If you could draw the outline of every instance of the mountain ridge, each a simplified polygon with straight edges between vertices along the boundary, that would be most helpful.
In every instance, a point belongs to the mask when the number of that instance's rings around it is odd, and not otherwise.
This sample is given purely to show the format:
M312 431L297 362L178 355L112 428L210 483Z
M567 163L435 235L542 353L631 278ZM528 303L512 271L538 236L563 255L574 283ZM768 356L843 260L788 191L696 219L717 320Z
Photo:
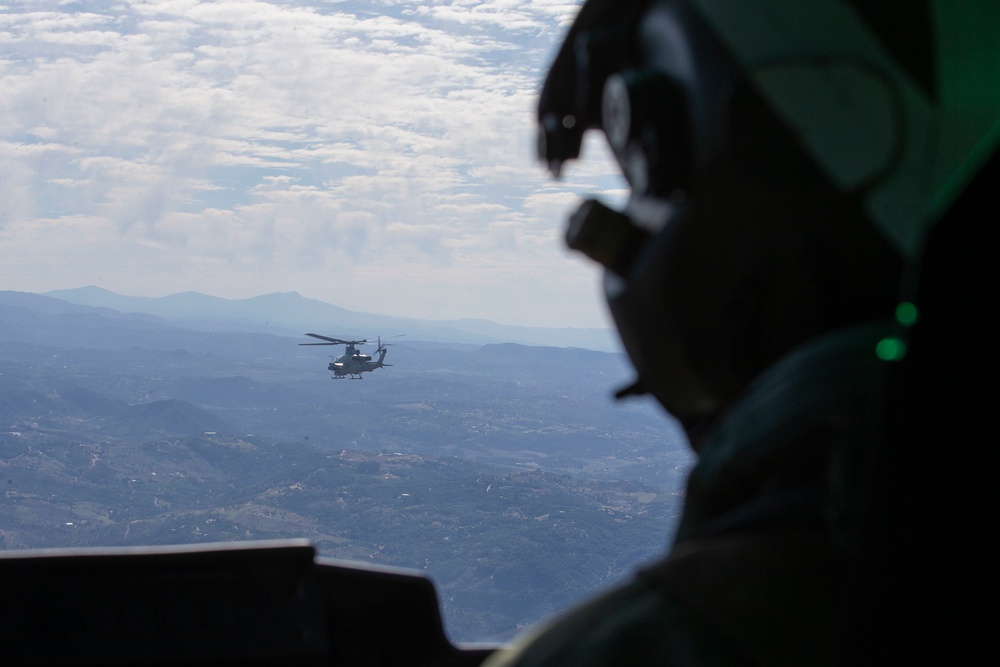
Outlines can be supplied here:
M39 295L82 306L111 309L126 314L148 314L208 330L224 330L225 326L263 333L292 334L308 331L322 332L335 337L365 338L403 333L430 341L480 344L508 342L559 347L577 347L607 352L622 351L614 330L597 328L549 328L502 324L478 318L466 318L454 320L426 320L352 311L320 300L307 298L295 292L278 292L242 299L226 299L195 292L185 292L159 297L136 297L121 295L93 285L79 288L47 291Z

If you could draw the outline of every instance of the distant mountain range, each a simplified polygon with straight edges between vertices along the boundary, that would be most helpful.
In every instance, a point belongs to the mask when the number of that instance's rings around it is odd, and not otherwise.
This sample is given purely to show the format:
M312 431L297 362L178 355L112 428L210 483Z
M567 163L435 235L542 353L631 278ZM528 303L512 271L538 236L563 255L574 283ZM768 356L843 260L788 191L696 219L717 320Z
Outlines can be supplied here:
M678 490L692 463L683 435L648 397L614 403L611 393L634 378L625 354L562 346L574 340L555 331L497 327L500 343L470 343L487 337L442 327L436 333L413 321L389 351L390 367L359 380L331 380L326 363L340 348L299 347L307 330L345 335L400 334L399 320L382 322L290 294L234 302L195 294L136 301L101 291L82 291L111 305L86 305L35 293L0 292L0 505L0 548L139 546L295 538L310 539L324 557L419 569L435 580L450 637L459 641L506 641L524 627L625 576L661 552L676 524L681 501ZM508 342L523 332L545 334L548 346Z
M89 287L44 292L45 296L81 306L106 309L125 314L145 314L172 321L185 327L208 331L241 331L282 335L300 335L306 332L314 332L341 338L368 338L404 334L410 339L434 342L480 344L506 342L557 347L574 347L609 352L622 350L616 334L612 329L590 328L540 328L504 325L483 319L425 320L355 312L324 302L303 297L296 292L274 293L246 299L230 300L194 292L180 293L162 297L136 297L120 295L98 287ZM0 292L0 303L16 304L20 292Z

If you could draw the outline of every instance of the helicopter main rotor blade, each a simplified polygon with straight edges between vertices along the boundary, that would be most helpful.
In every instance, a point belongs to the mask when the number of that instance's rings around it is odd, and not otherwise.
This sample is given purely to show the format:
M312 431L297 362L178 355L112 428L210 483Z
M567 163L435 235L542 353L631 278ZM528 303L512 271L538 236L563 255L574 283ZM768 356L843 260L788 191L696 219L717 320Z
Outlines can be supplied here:
M347 340L325 336L314 333L306 333L305 335L326 341L330 341L325 343L303 343L298 345L355 345L364 344L368 343L367 339L355 340Z
M327 341L334 344L343 344L347 342L337 338L329 337L314 333L306 333L305 335L315 338Z

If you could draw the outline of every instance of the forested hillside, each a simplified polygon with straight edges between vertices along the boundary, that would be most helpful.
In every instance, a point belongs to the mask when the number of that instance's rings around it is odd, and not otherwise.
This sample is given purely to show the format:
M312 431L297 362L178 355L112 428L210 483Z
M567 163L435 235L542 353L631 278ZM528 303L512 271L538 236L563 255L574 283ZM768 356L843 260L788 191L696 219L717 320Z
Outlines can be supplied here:
M663 548L678 508L677 496L637 484L584 482L567 475L506 469L457 459L359 451L322 452L306 444L277 444L216 434L140 441L82 432L32 430L0 432L0 471L5 489L0 499L0 547L5 549L179 544L300 537L314 541L323 556L416 568L429 574L438 586L449 631L458 640L505 639L514 631L623 576Z

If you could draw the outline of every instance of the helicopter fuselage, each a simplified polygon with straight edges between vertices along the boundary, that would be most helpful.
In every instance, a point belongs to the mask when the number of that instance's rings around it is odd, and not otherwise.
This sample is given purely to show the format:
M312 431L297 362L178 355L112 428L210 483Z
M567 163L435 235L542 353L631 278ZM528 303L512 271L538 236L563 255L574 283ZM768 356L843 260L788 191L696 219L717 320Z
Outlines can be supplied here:
M326 341L325 343L307 343L299 345L346 345L345 353L332 359L328 366L328 370L332 372L334 379L342 379L346 377L353 379L361 379L364 372L369 372L387 365L384 361L387 351L386 346L382 344L380 336L378 340L377 359L358 350L356 345L368 343L368 340L344 340L310 333L306 335Z
M371 356L355 351L348 350L346 353L337 357L328 365L328 369L333 372L335 378L351 377L353 379L361 379L361 374L365 372L370 372L382 366L381 361L373 362Z

